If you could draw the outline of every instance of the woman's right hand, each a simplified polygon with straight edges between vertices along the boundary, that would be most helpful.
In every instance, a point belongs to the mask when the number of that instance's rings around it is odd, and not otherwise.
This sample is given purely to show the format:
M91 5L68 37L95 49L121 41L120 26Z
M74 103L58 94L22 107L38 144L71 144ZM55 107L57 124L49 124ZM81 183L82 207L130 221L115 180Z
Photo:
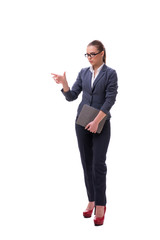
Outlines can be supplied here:
M66 74L65 71L63 75L59 75L52 73L50 74L53 75L53 78L57 84L62 84L63 86L63 90L64 92L68 92L70 89L68 85L68 83L66 78Z
M67 81L66 78L66 74L65 71L63 75L59 75L52 73L50 74L54 76L52 77L55 81L58 85L59 84L66 85Z

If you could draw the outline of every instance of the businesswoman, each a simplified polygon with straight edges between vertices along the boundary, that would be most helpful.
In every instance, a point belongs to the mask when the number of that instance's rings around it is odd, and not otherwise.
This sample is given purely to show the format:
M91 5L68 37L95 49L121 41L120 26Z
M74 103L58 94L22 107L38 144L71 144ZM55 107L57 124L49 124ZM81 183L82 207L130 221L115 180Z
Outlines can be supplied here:
M96 39L87 45L87 52L85 55L88 59L90 63L91 67L84 68L80 71L76 80L71 89L68 84L65 72L63 75L59 75L52 73L54 81L58 84L62 84L63 87L61 91L64 95L67 101L72 101L76 99L82 90L82 100L78 107L76 119L77 119L84 104L87 104L100 110L94 120L87 124L85 128L75 123L75 127L78 145L80 153L82 165L83 167L85 184L88 198L88 204L86 209L83 213L83 216L87 218L91 217L94 208L95 210L94 222L95 226L103 225L106 208L107 199L106 196L106 177L107 173L106 156L110 138L110 110L115 102L117 93L117 75L115 70L106 65L106 53L105 48L101 42ZM108 117L100 134L97 131L99 123L106 116Z

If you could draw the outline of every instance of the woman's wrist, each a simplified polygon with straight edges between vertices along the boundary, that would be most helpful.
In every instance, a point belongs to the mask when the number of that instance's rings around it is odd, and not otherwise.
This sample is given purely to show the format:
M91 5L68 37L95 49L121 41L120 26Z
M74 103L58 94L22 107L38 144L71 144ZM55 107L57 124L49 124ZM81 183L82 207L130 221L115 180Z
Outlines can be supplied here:
M100 120L97 118L96 118L92 121L96 124L99 124Z
M106 115L103 111L100 110L100 111L96 117L95 116L94 122L97 124L99 124L101 121Z
M66 92L70 90L70 89L67 82L63 84L63 91Z

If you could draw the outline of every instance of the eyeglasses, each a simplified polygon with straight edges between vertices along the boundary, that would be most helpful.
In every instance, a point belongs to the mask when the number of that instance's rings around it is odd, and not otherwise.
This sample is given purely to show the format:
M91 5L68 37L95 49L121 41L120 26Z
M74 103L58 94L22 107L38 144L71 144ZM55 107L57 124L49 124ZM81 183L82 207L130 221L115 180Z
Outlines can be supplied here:
M89 57L93 58L94 57L97 55L103 51L101 51L97 53L93 53L87 54L89 53L84 54L86 58L87 57L88 58Z

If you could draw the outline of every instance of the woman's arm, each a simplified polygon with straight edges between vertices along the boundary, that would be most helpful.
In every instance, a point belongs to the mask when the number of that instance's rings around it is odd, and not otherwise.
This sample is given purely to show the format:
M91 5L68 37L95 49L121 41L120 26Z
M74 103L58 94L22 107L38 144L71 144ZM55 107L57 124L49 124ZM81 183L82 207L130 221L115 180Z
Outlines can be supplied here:
M106 92L105 101L100 110L101 110L105 113L108 114L108 112L109 112L111 108L114 104L116 100L116 96L118 92L117 91L118 87L118 83L117 83L118 81L117 74L115 70L113 70L110 75L106 89Z
M111 74L109 78L109 80L106 88L106 92L105 101L100 110L98 114L95 119L86 126L85 129L89 130L91 132L96 133L98 128L98 126L100 122L109 112L114 103L115 103L116 99L117 91L118 87L117 82L117 75L115 69Z
M58 84L61 83L63 87L63 89L61 89L61 91L65 97L67 101L72 101L76 99L77 99L78 96L82 90L82 85L81 72L80 72L77 77L76 81L72 87L71 91L70 88L69 88L65 73L64 74L63 76L59 75L58 75L51 73L53 76L53 78Z
M102 111L100 110L97 116L95 117L94 122L99 124L101 121L107 114L106 114Z

